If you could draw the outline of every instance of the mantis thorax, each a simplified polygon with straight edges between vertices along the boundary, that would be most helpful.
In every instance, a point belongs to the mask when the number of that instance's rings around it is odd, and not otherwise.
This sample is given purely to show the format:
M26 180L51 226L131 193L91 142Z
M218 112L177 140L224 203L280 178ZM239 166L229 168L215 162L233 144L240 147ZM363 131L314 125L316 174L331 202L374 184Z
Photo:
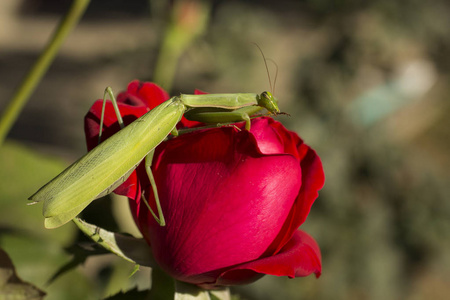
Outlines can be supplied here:
M276 98L270 92L266 91L260 94L257 100L258 104L258 106L265 108L268 112L272 114L276 114L280 113L277 102L278 102Z

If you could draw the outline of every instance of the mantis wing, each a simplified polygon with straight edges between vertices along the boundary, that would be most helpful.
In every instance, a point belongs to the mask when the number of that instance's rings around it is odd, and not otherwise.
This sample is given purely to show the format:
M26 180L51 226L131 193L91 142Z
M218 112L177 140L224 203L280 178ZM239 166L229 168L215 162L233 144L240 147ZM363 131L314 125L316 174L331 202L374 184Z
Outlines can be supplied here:
M166 136L170 133L179 121L187 108L178 98L174 97L155 108L109 138L70 166L55 178L32 195L29 199L35 202L44 201L43 212L46 228L53 228L61 226L72 219L101 194L110 190L124 175L128 173L152 150L163 141Z

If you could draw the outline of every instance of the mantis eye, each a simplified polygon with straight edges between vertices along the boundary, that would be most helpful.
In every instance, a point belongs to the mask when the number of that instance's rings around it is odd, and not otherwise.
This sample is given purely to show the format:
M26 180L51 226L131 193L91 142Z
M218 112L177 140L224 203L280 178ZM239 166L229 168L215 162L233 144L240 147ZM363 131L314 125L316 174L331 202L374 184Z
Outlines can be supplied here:
M280 110L279 110L276 98L269 92L266 91L262 93L261 94L258 100L258 105L267 109L268 112L272 114L276 114L280 113Z

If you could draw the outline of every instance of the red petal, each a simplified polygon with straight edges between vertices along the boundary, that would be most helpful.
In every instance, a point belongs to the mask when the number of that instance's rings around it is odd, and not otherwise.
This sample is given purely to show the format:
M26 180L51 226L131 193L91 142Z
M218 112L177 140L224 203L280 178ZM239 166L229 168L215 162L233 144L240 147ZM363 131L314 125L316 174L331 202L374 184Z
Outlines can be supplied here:
M270 118L258 118L252 120L252 122L250 131L253 135L257 141L259 150L264 154L279 154L290 153L284 151L284 142L280 135L275 128L269 126L275 121Z
M222 273L215 285L227 285L240 284L243 278L257 278L256 274L263 274L281 276L289 276L290 278L307 276L315 272L317 278L321 275L321 255L319 247L313 238L303 231L297 230L289 241L281 250L278 254L260 259L240 265Z
M141 229L149 227L147 238L153 246L154 254L159 263L174 277L181 279L256 259L262 255L277 235L295 200L300 186L300 169L297 161L290 155L280 155L262 156L256 147L256 142L247 131L238 132L233 128L226 127L184 135L161 145L155 154L153 171L157 184L162 207L167 223L166 227L159 227L144 206L138 211ZM149 190L145 190L151 201L154 201Z
M197 95L208 94L208 92L205 92L201 90L197 89L195 89L194 94Z
M302 185L300 191L287 219L278 237L274 241L272 245L269 249L275 249L272 253L268 252L267 254L277 253L282 246L286 243L306 219L314 202L318 196L318 191L323 187L325 178L321 161L315 151L305 144L301 143L298 148L300 153L305 152L304 156L300 162L302 173Z
M168 93L156 84L149 82L141 82L137 80L133 80L128 86L126 93L121 93L118 98L118 102L126 103L128 101L132 101L138 99L142 104L144 106L148 108L148 110L152 109L169 99L170 97ZM121 100L123 96L124 100Z

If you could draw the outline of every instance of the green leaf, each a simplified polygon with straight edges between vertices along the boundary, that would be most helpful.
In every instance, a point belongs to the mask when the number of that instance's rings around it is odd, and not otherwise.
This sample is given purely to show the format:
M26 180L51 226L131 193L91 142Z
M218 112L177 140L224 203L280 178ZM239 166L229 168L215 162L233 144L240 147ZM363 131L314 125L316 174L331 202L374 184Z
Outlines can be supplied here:
M209 291L211 298L211 300L231 300L230 291L228 288L224 288L222 289Z
M211 300L211 298L208 291L200 288L194 285L178 281L176 281L175 290L175 300Z
M104 248L98 247L98 249L92 247L84 246L78 245L74 245L65 249L68 253L72 254L72 259L60 267L48 281L47 284L48 285L52 284L55 280L59 278L63 275L67 273L81 265L85 263L88 258L95 255L99 255L103 254L108 253ZM94 243L91 244L95 245Z
M29 283L22 281L17 275L15 269L11 260L5 251L0 248L0 299L29 300L39 300L44 298L45 294L46 293Z
M132 272L129 276L130 277L131 277L137 272L140 270L140 265L136 264L134 267L133 271Z
M224 288L216 290L205 290L194 285L178 281L176 281L175 289L175 300L231 300L230 292L228 288Z
M128 235L111 232L92 224L90 224L78 218L72 219L79 228L82 231L95 242L107 250L128 261L139 265L151 267L155 267L155 263L151 254L151 249L145 240L140 238L136 238Z
M104 298L104 300L144 300L148 299L148 290L140 291L136 288L131 290L124 292L123 291L116 294L107 298Z
M98 299L97 286L97 281L87 278L80 269L74 269L60 277L53 284L45 286L49 279L59 266L66 263L72 257L63 249L72 244L78 233L76 226L70 225L54 230L46 230L43 225L42 209L41 205L30 206L26 205L28 196L46 181L51 179L56 174L63 170L67 163L60 159L40 154L36 151L19 143L9 141L0 148L0 212L1 228L0 248L4 249L9 255L14 264L16 271L25 281L30 282L39 287L45 287L47 295L44 299L57 300Z

